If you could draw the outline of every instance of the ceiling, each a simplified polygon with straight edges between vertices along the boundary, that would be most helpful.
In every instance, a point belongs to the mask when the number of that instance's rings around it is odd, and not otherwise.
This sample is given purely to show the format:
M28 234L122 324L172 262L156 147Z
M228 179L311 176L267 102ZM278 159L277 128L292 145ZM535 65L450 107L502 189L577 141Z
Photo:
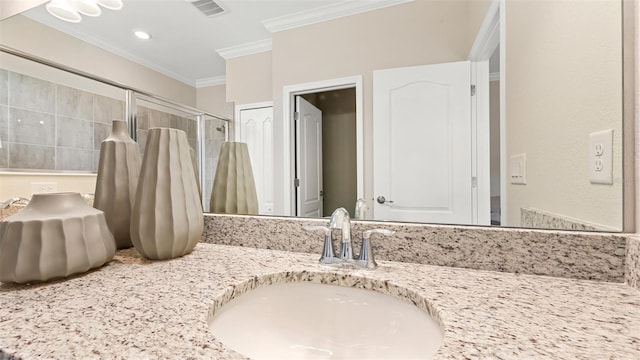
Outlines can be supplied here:
M208 18L187 0L124 0L124 8L117 11L104 9L99 17L84 16L80 23L68 23L51 16L42 4L21 14L46 25L88 42L186 83L195 86L200 83L223 80L225 73L225 61L215 50L223 49L270 38L271 34L263 24L264 20L311 12L354 1L348 0L215 0L226 11L222 14ZM143 30L151 34L151 40L140 40L133 35L133 30Z

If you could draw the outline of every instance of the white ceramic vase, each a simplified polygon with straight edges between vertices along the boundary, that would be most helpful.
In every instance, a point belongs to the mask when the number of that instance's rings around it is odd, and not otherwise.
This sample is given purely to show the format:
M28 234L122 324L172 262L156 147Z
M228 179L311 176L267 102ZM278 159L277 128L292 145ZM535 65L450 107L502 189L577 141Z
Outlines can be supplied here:
M107 225L104 213L88 205L79 193L49 193L45 194L34 194L31 200L24 209L0 222L0 282L22 283L35 282L64 277L86 271L101 266L112 259L116 250L115 241Z
M127 129L126 122L115 119L112 124L112 134L101 143L97 178L95 191L94 208L104 211L107 223L114 236L118 248L128 248L132 246L130 231L131 210L134 202L141 162L138 144L131 138Z
M131 220L131 239L136 250L149 259L166 259L178 257L189 253L201 239L204 223L203 213L197 184L189 150L190 149L185 132L181 130L168 128L151 128L148 132L143 160Z
M240 214L258 214L259 210L257 195L247 143L238 142L226 142L222 144L219 157L211 193L210 204L210 212L215 213Z

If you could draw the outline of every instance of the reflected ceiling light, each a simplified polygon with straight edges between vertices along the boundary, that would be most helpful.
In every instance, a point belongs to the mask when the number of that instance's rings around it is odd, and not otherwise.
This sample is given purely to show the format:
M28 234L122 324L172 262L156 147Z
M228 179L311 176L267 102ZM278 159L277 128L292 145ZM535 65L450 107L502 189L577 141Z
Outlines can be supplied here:
M138 30L136 31L134 31L135 36L141 39L146 40L147 40L151 38L151 35L146 32Z
M123 4L122 0L96 0L99 5L111 10L118 10L122 9L123 5Z
M51 0L46 6L47 11L53 16L65 21L75 23L80 22L82 18L78 11L73 7L65 0Z
M101 15L101 9L97 4L96 0L76 0L75 3L77 10L80 14L95 17Z
M74 23L80 22L83 17L79 14L95 17L101 15L101 10L100 6L113 10L120 10L123 6L122 0L50 0L46 7L47 11L54 16L62 20Z

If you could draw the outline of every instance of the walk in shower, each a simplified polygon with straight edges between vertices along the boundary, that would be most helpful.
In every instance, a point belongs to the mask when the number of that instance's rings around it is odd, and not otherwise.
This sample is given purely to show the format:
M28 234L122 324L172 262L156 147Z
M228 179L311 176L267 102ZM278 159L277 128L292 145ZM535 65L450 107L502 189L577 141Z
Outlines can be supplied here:
M204 212L208 211L210 194L221 144L229 139L229 119L112 81L0 45L0 200L16 197L30 197L31 193L53 191L72 191L92 193L94 188L101 141L109 136L112 120L126 120L132 138L139 144L141 156L144 152L147 130L154 127L169 127L184 130L195 155Z

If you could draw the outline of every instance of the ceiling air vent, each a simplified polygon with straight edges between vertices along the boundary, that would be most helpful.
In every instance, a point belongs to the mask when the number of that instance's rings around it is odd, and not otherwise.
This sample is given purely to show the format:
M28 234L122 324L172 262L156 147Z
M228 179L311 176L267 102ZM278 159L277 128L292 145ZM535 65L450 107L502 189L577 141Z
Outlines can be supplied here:
M210 17L221 14L225 11L221 6L212 0L193 0L195 1L186 0L188 1L206 16Z

